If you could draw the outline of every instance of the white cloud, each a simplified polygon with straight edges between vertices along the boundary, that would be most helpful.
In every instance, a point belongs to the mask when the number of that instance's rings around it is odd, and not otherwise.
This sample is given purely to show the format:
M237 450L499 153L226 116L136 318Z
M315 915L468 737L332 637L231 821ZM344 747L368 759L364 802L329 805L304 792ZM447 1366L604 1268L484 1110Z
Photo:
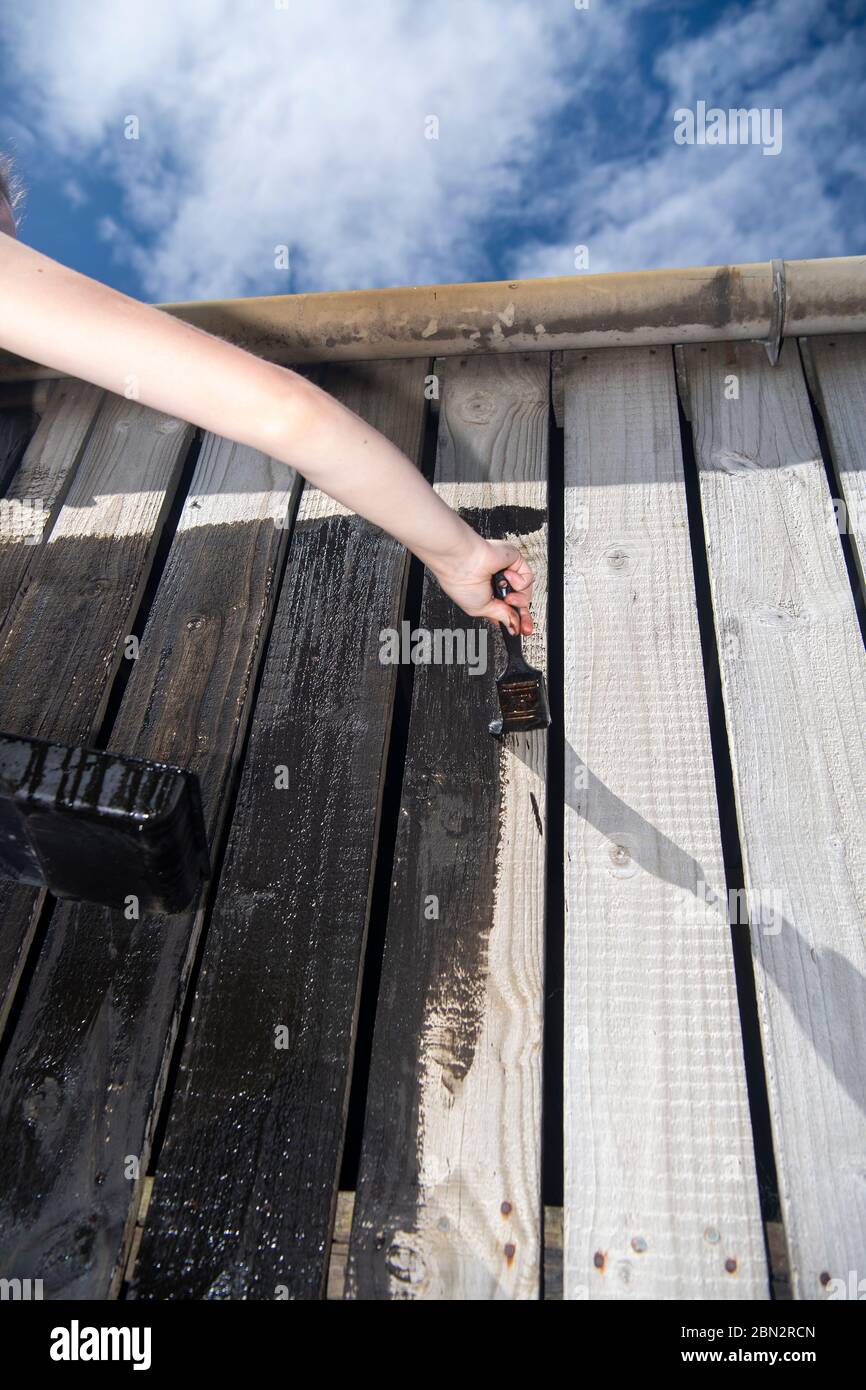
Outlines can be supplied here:
M667 98L642 157L612 162L575 181L563 197L563 206L586 209L581 240L590 246L590 272L860 253L866 233L862 177L863 72L866 68L865 38L826 21L826 7L815 0L775 0L772 4L754 6L729 19L724 13L706 36L671 47L656 63L656 73L665 82ZM722 108L765 105L782 108L782 151L766 157L758 146L686 146L674 144L674 110L700 100ZM573 242L564 236L552 244L537 241L518 250L512 268L515 277L573 274ZM811 48L807 42L810 23L823 31L824 46Z
M104 215L97 220L97 234L101 240L116 246L123 241L123 234L120 227L114 218L108 215Z
M512 249L507 275L571 274L575 244L590 244L590 271L850 252L863 229L862 202L851 202L846 226L838 216L858 168L862 136L844 114L862 112L863 41L848 37L819 0L781 0L723 9L708 33L670 45L654 59L655 87L641 74L653 53L642 50L653 7L639 0L575 10L568 0L443 0L429 7L406 0L325 0L278 10L273 0L152 0L146 6L122 0L35 0L6 11L0 24L20 78L18 122L31 165L40 147L66 162L74 185L83 184L90 168L120 184L123 214L99 226L115 256L135 265L145 296L160 300L475 278L492 274L484 239L497 236ZM753 148L689 148L673 144L673 110L701 98L718 105L783 105L784 152L772 160ZM291 247L292 276L274 270L275 246ZM141 138L124 140L124 119L137 116ZM423 138L428 116L439 118L439 140ZM813 28L825 47L808 48Z
M8 13L3 23L22 75L26 117L44 140L68 159L97 160L122 184L127 200L127 223L146 234L132 256L147 292L157 298L224 296L285 287L273 269L274 246L288 242L302 284L333 288L455 278L485 270L479 232L490 219L520 207L525 172L532 167L544 125L564 101L574 99L624 39L627 10L595 14L535 0L478 0L423 6L404 0L320 1L277 10L272 0L187 0L183 6L156 0L145 6L98 0L60 6L38 2ZM124 140L122 124L128 114L139 117L140 139ZM439 140L425 139L425 117L439 117Z
M66 179L63 184L63 192L68 201L73 207L78 208L84 205L88 202L88 196L79 183L74 179Z

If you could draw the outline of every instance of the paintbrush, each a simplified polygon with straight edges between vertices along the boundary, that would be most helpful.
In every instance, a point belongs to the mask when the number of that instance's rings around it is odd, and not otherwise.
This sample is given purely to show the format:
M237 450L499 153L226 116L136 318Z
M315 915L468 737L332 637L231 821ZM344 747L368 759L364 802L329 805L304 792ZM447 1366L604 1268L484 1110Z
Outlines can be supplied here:
M0 876L48 890L58 898L84 900L121 909L135 897L141 912L174 913L188 907L209 872L208 850L197 776L185 769L113 753L0 733Z
M523 656L521 636L512 634L506 626L500 623L507 656L506 667L495 679L502 716L490 723L490 732L496 736L521 731L547 728L551 722L548 698L543 674L528 664ZM504 573L500 571L493 576L493 593L496 598L504 599L513 590Z

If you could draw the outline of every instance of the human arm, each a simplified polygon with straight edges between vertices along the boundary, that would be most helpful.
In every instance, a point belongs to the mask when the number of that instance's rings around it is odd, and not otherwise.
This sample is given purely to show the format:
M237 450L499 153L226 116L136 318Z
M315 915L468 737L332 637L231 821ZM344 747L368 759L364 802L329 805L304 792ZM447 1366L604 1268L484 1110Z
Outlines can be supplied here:
M7 235L0 235L0 347L114 392L131 394L145 405L261 451L290 466L330 496L395 536L430 569L444 590L469 614L533 630L528 608L532 590L532 571L516 547L506 542L484 540L443 501L399 449L351 411L297 373L257 357L160 310L130 298L47 257ZM507 604L492 598L491 576L503 568L514 590Z

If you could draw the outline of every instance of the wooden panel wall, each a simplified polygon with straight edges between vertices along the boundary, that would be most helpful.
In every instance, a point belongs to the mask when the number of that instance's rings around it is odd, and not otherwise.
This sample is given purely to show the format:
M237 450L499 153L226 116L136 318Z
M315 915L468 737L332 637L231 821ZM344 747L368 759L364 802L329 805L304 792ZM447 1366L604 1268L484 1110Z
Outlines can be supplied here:
M826 1298L866 1261L865 1146L866 660L797 348L787 342L775 369L757 344L678 349L679 381L692 428L748 902L729 900L722 861L671 352L660 348L563 354L556 387L565 440L565 1190L563 1276L566 1299L764 1299L768 1290L729 927L750 934L780 1193L795 1296ZM303 493L292 472L251 451L206 436L111 737L112 749L191 765L201 777L209 837L227 850L214 898L175 918L138 920L80 904L56 904L8 1039L0 1077L0 1274L43 1279L47 1297L101 1298L119 1293L144 1190L152 1191L130 1294L139 1298L322 1298L332 1235L396 674L379 660L381 630L399 625L406 573L403 549L311 488ZM469 622L427 576L420 628L467 637L487 663L417 664L345 1290L350 1299L533 1299L540 1295L542 1260L541 1138L548 734L490 737L501 644L487 624ZM49 520L40 545L0 544L0 728L84 743L98 730L193 437L189 427L69 381L57 384L32 439L18 418L0 439L9 499L41 498ZM485 535L515 539L538 573L529 660L546 665L548 356L532 353L443 362L435 485ZM866 340L836 338L803 346L816 400L823 414L860 582L864 551ZM423 443L425 361L329 368L326 385L418 460ZM0 1024L12 1004L46 897L0 882ZM155 1180L146 1176L180 1023L188 1025ZM186 1013L189 978L200 949L197 996Z

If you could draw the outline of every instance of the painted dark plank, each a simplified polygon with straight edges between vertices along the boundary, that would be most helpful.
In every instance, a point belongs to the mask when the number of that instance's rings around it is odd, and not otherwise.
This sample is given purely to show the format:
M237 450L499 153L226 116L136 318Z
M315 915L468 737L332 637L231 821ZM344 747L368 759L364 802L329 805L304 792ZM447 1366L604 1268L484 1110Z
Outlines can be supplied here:
M354 1298L508 1299L538 1297L542 1248L540 1179L546 732L525 733L498 744L487 728L497 711L493 674L503 660L498 638L490 637L488 673L471 675L468 665L417 666L348 1272L347 1296ZM436 486L481 532L518 541L539 575L534 610L538 627L526 650L532 664L544 666L546 601L548 357L532 355L448 360L440 406ZM429 579L422 598L421 628L488 628L469 622Z
M23 586L0 628L0 728L7 732L85 744L98 728L151 565L165 515L177 485L192 432L190 426L114 396L105 403L48 538L33 549ZM43 892L0 879L0 1024L5 1022L44 898ZM34 464L55 480L63 465L40 458ZM67 420L60 433L73 444L82 427Z
M83 382L64 379L54 383L42 417L5 492L0 511L9 521L0 534L0 619L5 620L28 572L38 546L49 534L70 483L104 395L101 390Z
M379 662L381 629L398 623L406 572L406 552L395 541L311 488L303 496L257 703L219 892L209 928L190 1030L140 1249L133 1290L138 1298L315 1298L323 1295L338 1180L384 768L395 689L395 667ZM422 445L425 361L331 369L325 384L417 461ZM288 768L288 787L274 785L279 767ZM279 1027L287 1029L287 1047L276 1047Z
M67 378L60 383L53 381L24 381L0 386L0 498L9 496L18 469L44 414L55 396L70 385ZM2 533L6 535L6 516Z
M132 1228L168 1059L203 910L129 922L121 912L58 903L0 1081L0 1248L3 1268L43 1277L47 1296L104 1297L116 1288ZM262 642L289 533L281 519L291 515L297 483L292 471L254 451L206 435L109 745L114 750L178 762L199 773L209 839L215 838L244 733ZM126 1167L129 1154L141 1160L138 1178Z
M84 742L102 713L112 678L123 657L122 638L128 633L145 583L163 519L172 499L192 429L178 421L114 396L102 411L83 459L47 541L35 549L25 593L0 633L0 716L7 731Z

